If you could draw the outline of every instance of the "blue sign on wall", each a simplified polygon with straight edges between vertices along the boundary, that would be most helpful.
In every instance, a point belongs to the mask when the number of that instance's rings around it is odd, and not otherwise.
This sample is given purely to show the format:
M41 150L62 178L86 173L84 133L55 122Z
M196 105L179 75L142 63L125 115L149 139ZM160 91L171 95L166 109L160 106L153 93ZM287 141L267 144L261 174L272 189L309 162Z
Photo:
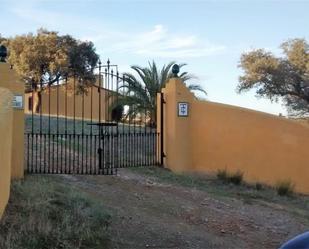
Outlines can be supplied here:
M179 102L178 105L178 116L181 117L188 117L189 111L189 104L186 102Z

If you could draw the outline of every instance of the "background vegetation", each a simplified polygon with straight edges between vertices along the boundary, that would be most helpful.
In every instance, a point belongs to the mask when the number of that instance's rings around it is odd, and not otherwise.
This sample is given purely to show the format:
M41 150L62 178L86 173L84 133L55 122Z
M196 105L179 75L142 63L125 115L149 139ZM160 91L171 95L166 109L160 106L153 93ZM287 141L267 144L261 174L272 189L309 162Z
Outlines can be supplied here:
M270 52L268 52L263 49L259 49L246 53L241 56L240 65L244 73L239 79L239 84L236 90L240 93L252 89L256 89L256 96L268 98L275 101L282 98L288 111L292 115L302 115L309 116L309 45L305 39L293 39L281 44L281 47L283 56L279 57Z

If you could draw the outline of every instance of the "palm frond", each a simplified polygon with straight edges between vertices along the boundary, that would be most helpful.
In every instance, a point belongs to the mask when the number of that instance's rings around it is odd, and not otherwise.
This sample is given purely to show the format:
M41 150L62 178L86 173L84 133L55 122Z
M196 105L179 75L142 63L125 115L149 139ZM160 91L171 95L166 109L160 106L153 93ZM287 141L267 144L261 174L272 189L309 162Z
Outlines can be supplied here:
M171 71L173 66L176 63L173 61L164 66L159 70L154 60L148 63L148 67L143 67L135 65L131 66L132 70L138 75L136 76L131 73L124 73L124 84L119 88L122 92L121 96L118 103L119 105L128 106L129 108L127 115L131 116L135 116L139 113L147 113L150 117L154 117L154 123L155 121L156 105L156 101L157 93L160 92L163 87L165 87L166 82L173 76ZM185 82L194 79L198 79L193 75L186 72L182 72L179 77ZM205 90L200 85L196 84L187 85L190 90L204 92L202 93L207 94ZM180 63L179 66L181 68L185 66L185 63Z
M191 84L186 86L190 89L188 90L194 91L198 91L204 93L206 96L207 94L207 93L205 89L200 85L196 84Z
M170 78L171 74L170 74L172 66L176 63L173 61L171 62L165 66L165 64L163 67L160 73L160 79L159 83L161 87L161 88L165 87L165 85L168 79Z

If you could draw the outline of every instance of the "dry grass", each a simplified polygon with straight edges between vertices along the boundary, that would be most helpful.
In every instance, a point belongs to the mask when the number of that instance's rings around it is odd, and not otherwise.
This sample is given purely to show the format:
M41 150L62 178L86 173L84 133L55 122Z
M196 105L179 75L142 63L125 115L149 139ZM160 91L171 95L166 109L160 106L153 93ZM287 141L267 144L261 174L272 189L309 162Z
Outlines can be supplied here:
M84 194L80 194L76 189L67 186L62 182L50 176L29 176L23 181L14 183L11 190L11 197L6 211L3 218L0 223L0 248L11 249L78 249L95 248L99 249L108 248L109 238L108 229L110 218L101 203Z
M228 183L232 183L236 185L240 185L243 181L243 172L239 171L229 173L226 169L219 169L217 172L217 178L222 181Z

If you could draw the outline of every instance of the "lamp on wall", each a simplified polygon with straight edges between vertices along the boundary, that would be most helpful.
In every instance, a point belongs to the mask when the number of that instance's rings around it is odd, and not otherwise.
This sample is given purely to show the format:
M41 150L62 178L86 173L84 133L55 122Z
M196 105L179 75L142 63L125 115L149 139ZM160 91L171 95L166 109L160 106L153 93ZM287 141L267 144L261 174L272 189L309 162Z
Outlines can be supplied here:
M7 49L4 45L0 45L0 62L6 62L7 53Z

